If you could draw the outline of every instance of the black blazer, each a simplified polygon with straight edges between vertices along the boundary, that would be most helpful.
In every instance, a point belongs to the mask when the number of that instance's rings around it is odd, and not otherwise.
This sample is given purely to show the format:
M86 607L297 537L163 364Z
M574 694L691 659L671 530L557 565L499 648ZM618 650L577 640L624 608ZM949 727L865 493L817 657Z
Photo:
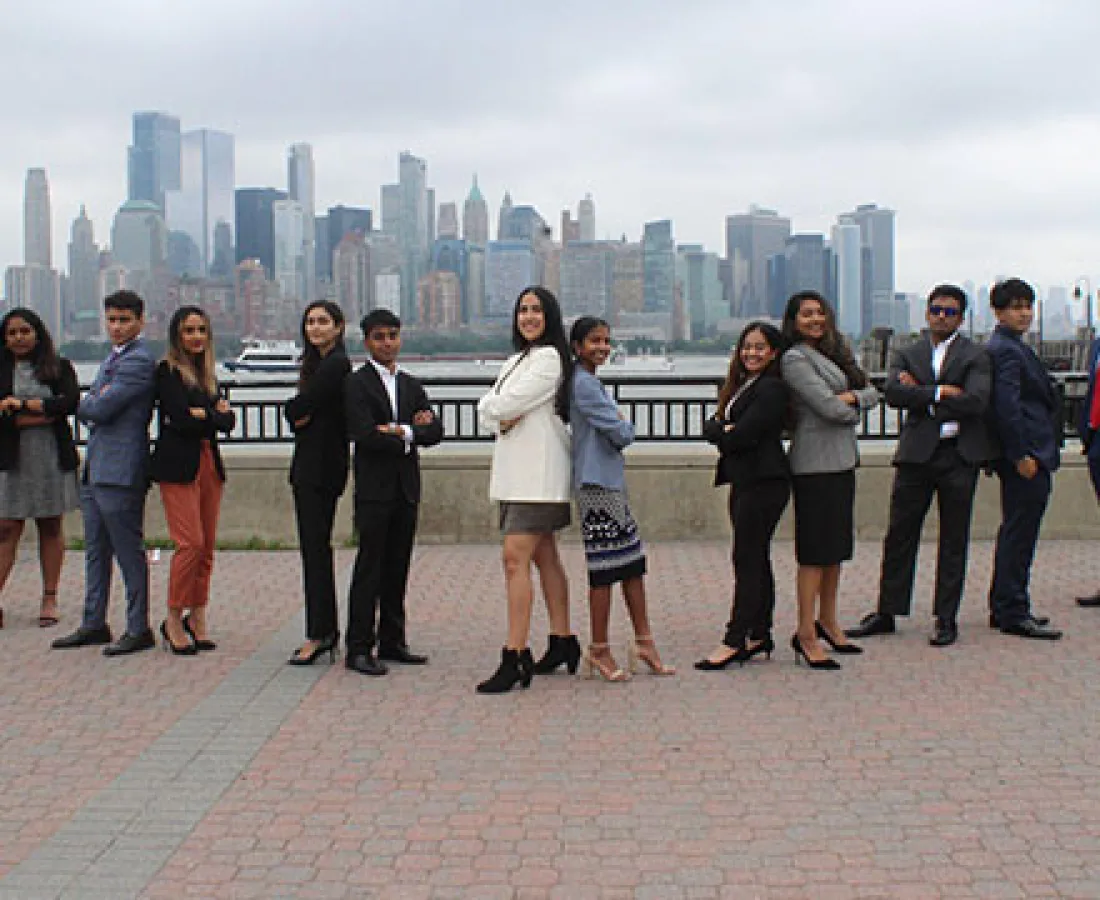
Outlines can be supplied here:
M217 441L217 431L228 433L237 424L234 412L220 413L214 409L218 396L211 397L200 387L187 386L177 371L171 369L166 361L161 361L157 366L155 378L158 413L158 434L151 459L150 476L155 481L165 483L190 483L197 477L202 440L209 441L218 475L224 482L225 472ZM192 416L190 408L200 407L206 410L206 418L202 419Z
M60 372L58 378L45 382L54 396L43 399L43 414L54 419L52 426L57 443L59 467L63 471L74 471L78 468L79 458L74 443L69 417L75 414L80 397L75 369L67 359L59 358ZM17 415L0 415L0 470L11 470L18 464L21 429L16 426ZM0 367L0 399L12 396L14 367L5 361Z
M349 468L349 442L346 424L344 393L344 381L351 369L350 363L343 349L336 348L323 358L311 377L285 405L284 414L294 434L294 449L288 478L292 485L318 488L341 495L346 485ZM307 418L307 422L299 427L295 422Z
M781 441L789 410L789 394L787 385L777 372L769 372L760 376L733 402L728 419L722 409L704 424L704 436L707 441L717 446L721 454L716 467L715 485L730 484L736 487L745 487L760 481L771 479L787 480L790 476L789 463ZM725 426L731 423L735 426L727 432Z
M355 503L384 503L399 500L414 504L420 501L421 485L417 448L436 445L442 440L442 423L430 405L427 395L419 381L408 373L398 370L398 409L394 415L384 383L370 361L346 377L345 386L345 405L348 433L355 446ZM414 439L407 452L405 441L400 437L379 433L376 426L394 422L411 426ZM414 415L421 410L433 411L433 419L429 425L416 425L412 423Z
M956 421L959 426L957 446L960 457L972 464L979 465L994 457L994 448L986 419L991 390L991 362L986 350L959 333L949 347L937 380L932 369L932 343L927 336L892 354L885 391L888 405L906 411L893 463L921 464L929 461L939 445L941 424L946 421ZM938 385L954 385L963 389L963 395L935 400ZM920 384L907 387L898 380L902 372L909 372Z

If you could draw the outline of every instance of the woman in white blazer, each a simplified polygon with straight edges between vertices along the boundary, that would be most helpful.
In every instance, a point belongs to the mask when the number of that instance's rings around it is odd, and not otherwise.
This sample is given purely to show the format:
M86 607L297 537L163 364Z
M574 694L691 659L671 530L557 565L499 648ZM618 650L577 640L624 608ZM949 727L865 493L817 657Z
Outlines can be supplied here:
M541 287L529 287L519 294L513 313L513 345L516 353L506 360L492 389L479 403L479 416L482 427L496 434L490 479L490 499L500 503L500 528L503 535L503 563L508 605L508 635L496 673L476 687L479 693L504 693L518 683L527 688L534 673L547 674L563 664L574 674L581 656L579 641L570 631L567 581L554 533L570 524L571 469L570 440L566 425L567 414L560 388L570 371L570 358L559 304L551 292ZM532 562L538 569L550 621L549 649L536 664L527 645L533 601Z

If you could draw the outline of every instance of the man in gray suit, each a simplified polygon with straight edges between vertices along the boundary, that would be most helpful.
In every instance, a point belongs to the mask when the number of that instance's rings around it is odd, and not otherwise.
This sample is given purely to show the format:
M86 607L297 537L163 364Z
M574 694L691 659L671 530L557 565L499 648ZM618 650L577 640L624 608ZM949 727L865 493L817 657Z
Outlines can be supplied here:
M81 500L86 552L86 593L82 624L74 633L53 642L54 649L106 644L103 653L108 656L125 655L154 647L155 640L148 623L148 570L143 538L144 508L147 491L148 429L153 407L155 361L139 335L144 325L142 298L132 291L121 290L104 300L107 331L114 347L79 405L76 416L90 427L81 490ZM114 643L106 620L113 559L118 559L127 593L127 631Z
M922 526L934 495L938 498L939 538L934 606L935 626L930 642L934 646L949 646L957 640L957 617L963 591L973 501L979 467L993 457L993 449L985 419L991 391L991 364L987 353L958 332L968 305L966 294L956 285L939 285L929 294L926 316L928 335L893 354L885 394L888 405L904 411L905 416L894 461L895 471L887 535L884 540L878 608L845 634L855 638L895 632L894 617L910 615L916 562Z

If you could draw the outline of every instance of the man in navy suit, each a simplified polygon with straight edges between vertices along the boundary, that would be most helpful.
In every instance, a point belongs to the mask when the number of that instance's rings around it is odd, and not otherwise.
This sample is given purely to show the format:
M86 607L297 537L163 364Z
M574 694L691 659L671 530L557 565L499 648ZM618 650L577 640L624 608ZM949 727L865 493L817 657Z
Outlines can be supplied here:
M1061 406L1059 396L1046 370L1036 354L1021 339L1032 323L1035 294L1030 284L1014 277L995 284L989 296L998 324L987 345L992 362L993 384L990 411L1001 451L994 465L1001 484L1002 522L997 535L993 578L989 596L991 624L1005 633L1026 638L1056 640L1063 634L1032 616L1029 591L1030 572L1042 520L1052 488L1053 474L1060 466Z
M106 325L113 348L78 407L76 416L90 428L81 488L81 502L86 551L86 592L82 623L75 632L52 643L58 649L103 644L106 656L126 655L153 647L156 643L148 623L148 571L143 539L145 497L148 489L148 428L153 408L155 362L140 336L144 323L142 298L132 291L120 290L104 300ZM126 632L114 644L106 619L113 563L116 558L121 570L127 594Z
M1100 339L1096 339L1092 344L1088 360L1088 386L1085 399L1080 408L1078 424L1078 430L1082 443L1082 451L1086 453L1091 480L1100 502L1100 388L1097 384L1100 361ZM1078 605L1085 607L1100 607L1100 589L1092 595L1077 598Z

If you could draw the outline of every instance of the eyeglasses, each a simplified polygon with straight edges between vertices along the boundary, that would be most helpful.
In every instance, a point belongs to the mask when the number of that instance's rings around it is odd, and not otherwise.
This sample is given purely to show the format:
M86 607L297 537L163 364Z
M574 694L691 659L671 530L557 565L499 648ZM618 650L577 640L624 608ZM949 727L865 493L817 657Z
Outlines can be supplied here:
M938 305L931 305L927 308L930 316L941 316L949 318L959 316L962 312L957 308Z

